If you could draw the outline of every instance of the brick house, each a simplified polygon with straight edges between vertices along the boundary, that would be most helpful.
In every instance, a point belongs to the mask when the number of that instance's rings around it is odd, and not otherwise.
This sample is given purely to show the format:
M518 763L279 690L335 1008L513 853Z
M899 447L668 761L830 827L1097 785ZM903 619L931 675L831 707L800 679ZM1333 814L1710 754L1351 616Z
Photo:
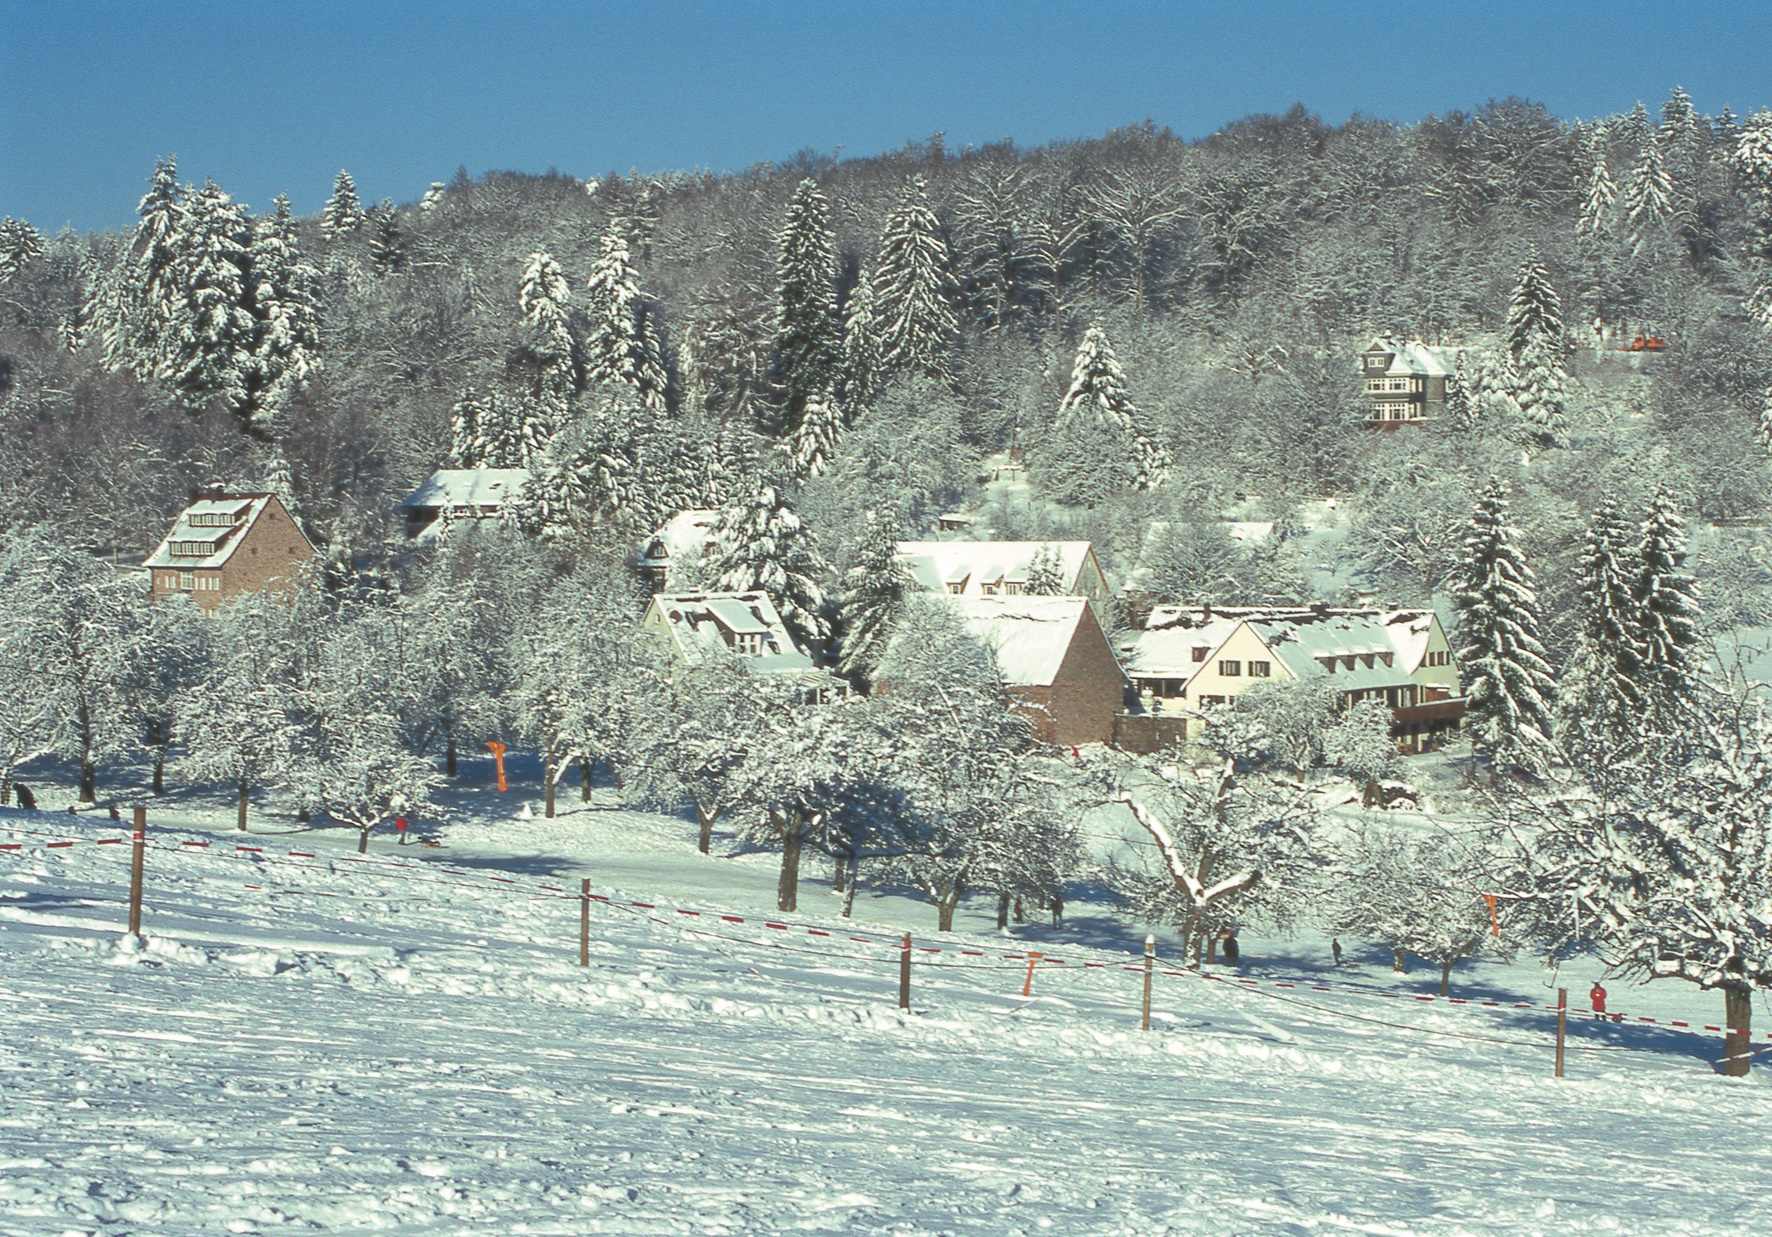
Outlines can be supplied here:
M918 586L926 592L971 598L1023 596L1037 557L1044 551L1054 560L1059 576L1059 594L1087 597L1099 611L1111 600L1107 582L1089 541L1015 542L979 541L905 541L898 544L898 557Z
M166 537L145 561L154 599L185 595L206 611L216 610L226 598L246 592L286 587L294 572L317 556L315 548L277 497L268 493L215 493L198 500L180 513Z
M1109 742L1113 736L1115 715L1124 707L1124 674L1086 596L953 596L950 601L973 636L995 653L1008 694L1046 742L1070 746Z
M1435 611L1429 608L1394 610L1342 609L1321 606L1279 609L1161 606L1152 611L1143 630L1121 646L1121 658L1148 714L1179 718L1178 738L1196 738L1205 724L1199 713L1203 706L1226 703L1259 682L1324 678L1337 688L1343 708L1364 699L1382 699L1392 712L1392 731L1402 751L1415 753L1440 747L1459 731L1465 704L1457 663Z
M1442 351L1418 341L1398 342L1388 335L1374 341L1362 356L1362 373L1365 397L1370 409L1370 421L1377 429L1394 430L1402 426L1436 419L1445 411L1447 379L1455 369Z

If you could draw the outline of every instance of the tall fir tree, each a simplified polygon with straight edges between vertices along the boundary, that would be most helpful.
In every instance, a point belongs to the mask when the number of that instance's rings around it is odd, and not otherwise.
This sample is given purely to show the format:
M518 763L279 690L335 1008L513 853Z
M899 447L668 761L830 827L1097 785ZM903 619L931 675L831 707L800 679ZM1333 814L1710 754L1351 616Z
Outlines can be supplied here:
M1060 406L1059 415L1062 422L1082 417L1119 430L1132 430L1137 413L1126 387L1124 374L1105 332L1097 327L1089 327L1081 340L1073 365L1071 384Z
M1621 205L1625 230L1633 253L1642 253L1671 214L1674 190L1663 157L1661 145L1653 135L1643 141L1640 157L1628 181Z
M838 316L835 290L836 256L828 202L812 178L802 179L789 204L787 220L780 237L778 262L779 296L776 342L778 375L787 395L783 423L791 432L798 428L810 400L827 396L837 386L842 342L842 324Z
M1559 686L1560 725L1572 753L1589 756L1597 767L1612 759L1640 733L1644 702L1643 679L1644 650L1634 589L1640 574L1638 528L1622 514L1618 501L1607 498L1596 511L1585 534L1580 562L1579 631L1575 652Z
M524 344L534 374L529 413L522 436L525 446L525 467L546 447L548 441L567 421L569 405L576 385L576 344L571 327L571 289L557 261L547 251L533 251L523 271L519 291L519 306L523 316Z
M900 374L921 375L942 381L948 377L945 353L959 331L959 322L954 306L957 290L948 243L929 200L924 178L914 177L898 207L886 219L874 280L874 312L878 330L881 377L887 379Z
M1028 577L1023 590L1030 596L1058 596L1064 593L1064 572L1062 560L1056 547L1049 543L1041 543L1030 561Z
M586 293L586 332L583 344L586 383L619 383L633 388L644 402L658 410L664 409L667 378L655 341L647 325L637 272L630 259L628 245L620 227L613 223L602 237L599 255L591 266Z
M366 213L359 199L353 180L347 170L341 169L336 177L333 192L321 211L320 224L322 235L329 241L339 241L357 233L366 221Z
M138 220L126 259L96 283L83 315L89 329L97 335L104 365L111 370L128 370L145 379L158 374L166 342L166 328L178 290L171 280L171 271L186 224L186 195L177 182L176 159L169 155L158 160L147 192L138 203Z
M840 646L839 671L862 685L868 685L888 647L907 594L915 586L898 554L901 529L892 514L868 511L853 564L847 572L837 606Z
M1643 687L1654 695L1654 703L1663 708L1677 707L1693 697L1700 669L1700 609L1697 582L1683 569L1687 554L1687 538L1678 503L1671 492L1664 487L1655 494L1642 527L1637 559L1638 573L1632 592L1638 623L1638 638L1642 648Z
M287 195L278 195L271 215L257 222L250 254L251 306L255 329L247 387L246 417L250 428L259 433L275 434L284 429L283 419L291 397L311 380L321 367L320 317L317 300L319 274L301 252Z
M1584 153L1588 164L1588 170L1578 227L1578 232L1591 237L1605 236L1611 234L1613 217L1617 196L1615 185L1608 167L1606 149L1607 130L1603 124L1596 125L1590 136Z
M882 360L879 348L879 327L875 306L872 282L864 272L850 293L844 312L838 395L840 403L852 419L870 407L878 390Z
M789 438L789 453L793 474L799 479L823 475L830 469L835 459L844 423L842 410L832 393L827 388L809 397Z
M1551 446L1561 443L1565 421L1566 388L1563 361L1564 334L1561 302L1542 263L1534 258L1522 266L1511 297L1505 329L1510 358L1509 394L1521 415L1541 442Z
M1487 750L1494 772L1507 765L1531 769L1542 768L1549 748L1554 684L1542 644L1532 572L1513 540L1516 531L1507 524L1508 506L1504 487L1496 480L1483 494L1471 519L1453 593L1461 641L1458 657L1467 692L1466 723L1476 747Z
M380 204L366 212L365 221L369 229L368 252L371 271L378 277L385 277L400 272L405 266L407 243L404 232L400 225L397 210L391 199L384 199Z
M43 236L25 220L15 220L8 216L0 221L0 285L10 281L28 264L44 253Z
M821 580L830 569L816 548L816 541L788 500L771 484L763 483L749 497L724 507L711 532L712 546L703 554L702 569L711 589L737 592L759 590L769 594L794 640L815 657L822 656L831 632Z
M168 302L159 375L196 403L219 399L236 412L246 406L248 374L252 371L255 324L247 306L248 228L243 210L212 180L189 196L185 221L166 278L177 294Z

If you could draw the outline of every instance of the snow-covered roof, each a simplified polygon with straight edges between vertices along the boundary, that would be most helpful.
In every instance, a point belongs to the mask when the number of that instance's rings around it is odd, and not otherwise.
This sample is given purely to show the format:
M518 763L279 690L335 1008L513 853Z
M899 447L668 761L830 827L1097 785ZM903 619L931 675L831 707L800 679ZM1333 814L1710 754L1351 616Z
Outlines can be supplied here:
M663 566L674 559L695 558L705 550L711 539L711 532L720 515L719 510L703 509L687 509L679 512L668 520L648 538L640 552L641 565Z
M435 472L413 491L399 506L410 509L467 509L498 508L515 496L530 477L528 469L446 469Z
M1455 371L1441 350L1416 340L1399 343L1393 339L1378 339L1368 348L1367 353L1383 352L1391 354L1391 360L1386 372L1387 376L1447 376Z
M1010 686L1051 686L1069 649L1088 602L1084 597L1023 596L1007 597L952 596L948 599L962 618L970 634L994 652L1005 683Z
M1212 659L1212 653L1245 623L1296 679L1332 674L1338 687L1348 691L1408 685L1422 661L1434 622L1434 612L1427 608L1389 611L1319 607L1283 609L1162 606L1152 609L1144 631L1121 645L1122 661L1129 676L1189 679ZM1195 662L1192 651L1199 645L1208 649L1203 660Z
M949 584L962 585L961 596L982 596L983 585L1026 584L1033 561L1045 546L1058 556L1064 592L1073 593L1092 548L1089 541L1015 542L977 541L899 542L897 555L921 589L934 593L950 593Z
M143 563L144 568L210 569L219 568L227 562L253 525L275 499L267 493L213 495L191 504L175 520L170 531Z
M795 645L769 596L761 591L660 594L653 596L645 621L667 632L680 655L691 662L713 647L744 657L751 668L764 673L817 672L812 659ZM744 652L744 645L754 642L757 652Z

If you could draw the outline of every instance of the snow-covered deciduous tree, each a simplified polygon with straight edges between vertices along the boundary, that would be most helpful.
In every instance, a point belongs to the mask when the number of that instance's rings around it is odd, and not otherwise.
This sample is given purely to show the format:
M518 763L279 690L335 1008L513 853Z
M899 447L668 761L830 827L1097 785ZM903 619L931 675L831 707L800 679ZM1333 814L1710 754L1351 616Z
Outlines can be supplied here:
M1284 928L1301 912L1305 894L1325 860L1317 838L1318 817L1307 795L1252 777L1239 777L1234 759L1199 771L1134 761L1116 796L1155 845L1156 860L1139 867L1119 865L1115 881L1140 920L1178 924L1190 963L1199 966L1207 939L1250 919Z
M157 795L164 793L164 772L188 699L208 675L215 645L215 625L190 605L169 603L147 606L141 613L137 650L120 693L136 734L135 744L149 755L152 766L151 791Z
M0 805L10 804L15 771L22 765L53 752L60 732L58 695L48 689L47 672L53 664L48 658L49 648L36 630L43 617L45 597L37 558L21 538L0 551Z
M1393 716L1387 704L1378 698L1358 701L1344 710L1323 736L1324 756L1339 766L1350 779L1363 787L1365 800L1370 804L1376 800L1375 792L1378 783L1394 775L1399 763L1396 739L1392 735Z
M320 226L322 234L328 241L338 241L354 234L362 227L366 219L366 213L360 202L353 180L347 171L341 169L335 179L333 193L321 211Z
M954 302L957 293L949 248L941 224L929 202L924 177L913 177L898 207L886 219L873 280L874 311L882 380L901 374L920 375L943 381L947 375L946 351L960 329Z
M759 686L742 660L719 649L709 649L708 655L676 669L652 699L653 706L642 713L632 735L633 756L631 769L622 790L633 800L663 809L675 810L687 799L698 824L698 851L710 853L713 826L732 813L740 803L735 773L746 755L750 724L760 707Z
M866 516L853 564L845 574L843 588L837 600L837 627L840 643L839 672L859 683L870 683L891 638L893 627L914 584L898 555L900 528L892 514L869 511Z
M224 605L212 621L214 649L197 689L179 696L176 728L185 750L178 769L192 780L222 780L235 794L237 828L247 830L251 792L267 785L286 785L293 779L295 754L304 748L303 727L306 711L300 699L307 641L298 629L317 620L313 606L304 603L299 609L263 593L246 593Z
M780 235L778 264L779 294L776 336L777 368L787 401L783 422L790 432L798 431L811 401L822 400L827 411L833 402L831 395L837 384L842 341L842 325L836 304L836 257L828 203L816 182L807 177L799 183L789 204L787 220Z
M822 655L831 632L823 581L830 567L816 549L816 540L788 500L767 482L748 497L723 509L710 534L713 543L703 556L703 573L713 589L738 592L758 590L769 594L794 641L815 657Z
M648 323L639 287L639 278L631 260L623 232L613 227L602 236L600 251L589 272L585 302L586 326L582 347L585 380L589 383L615 383L632 387L649 407L664 409L667 377Z
M1477 956L1513 957L1520 943L1503 919L1512 919L1519 904L1498 895L1517 885L1503 848L1488 833L1454 834L1365 826L1353 833L1340 847L1331 880L1333 924L1337 932L1380 942L1392 948L1398 970L1404 970L1404 954L1412 953L1440 967L1440 996L1451 996L1451 972L1458 962ZM1485 895L1497 897L1493 916Z
M250 251L250 311L254 321L253 342L246 377L247 399L242 411L250 429L272 434L283 428L282 418L292 396L317 374L321 366L320 316L317 302L319 274L300 251L288 197L277 196L272 215L257 222Z
M1459 615L1459 663L1468 695L1466 722L1475 746L1487 751L1496 774L1507 763L1532 770L1542 766L1551 739L1550 709L1555 688L1542 643L1533 574L1513 540L1518 531L1509 526L1505 487L1497 480L1484 491L1471 518L1464 554L1455 580L1454 605Z
M905 608L877 673L884 687L877 701L887 731L898 746L895 782L907 801L895 815L896 835L886 869L919 889L937 909L938 931L951 931L958 902L974 889L996 891L1001 901L1026 896L1047 904L1079 857L1078 809L1068 792L1073 781L1066 764L1038 755L1027 719L1011 710L994 656L968 635L960 618L939 598L917 595Z
M1252 685L1214 716L1202 742L1223 757L1258 763L1272 757L1303 778L1326 756L1326 741L1334 734L1341 694L1326 676L1318 676L1302 680L1271 678Z
M1546 942L1554 952L1590 943L1614 971L1634 979L1678 978L1724 994L1727 1032L1725 1074L1748 1073L1752 995L1772 986L1772 728L1763 698L1736 685L1683 715L1687 730L1682 740L1616 769L1605 794L1560 795L1547 803L1535 800L1512 813L1528 822L1519 846L1529 857L1543 904Z

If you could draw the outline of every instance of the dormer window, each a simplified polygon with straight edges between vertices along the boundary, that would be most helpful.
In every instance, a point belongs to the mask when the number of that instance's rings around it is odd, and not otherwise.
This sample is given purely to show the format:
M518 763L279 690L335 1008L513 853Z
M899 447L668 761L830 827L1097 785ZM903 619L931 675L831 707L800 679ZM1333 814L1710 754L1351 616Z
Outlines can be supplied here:
M963 594L964 588L964 582L950 582L947 586L948 593L952 595L959 595Z
M1191 649L1191 660L1195 663L1202 663L1206 661L1209 650L1207 646L1193 646Z
M981 585L981 591L982 595L991 596L999 595L999 585L992 583L985 583Z
M732 642L732 651L739 656L758 656L762 651L762 633L748 632L750 633L735 633Z
M171 543L171 554L178 557L208 557L216 552L216 543L212 541L179 540Z

